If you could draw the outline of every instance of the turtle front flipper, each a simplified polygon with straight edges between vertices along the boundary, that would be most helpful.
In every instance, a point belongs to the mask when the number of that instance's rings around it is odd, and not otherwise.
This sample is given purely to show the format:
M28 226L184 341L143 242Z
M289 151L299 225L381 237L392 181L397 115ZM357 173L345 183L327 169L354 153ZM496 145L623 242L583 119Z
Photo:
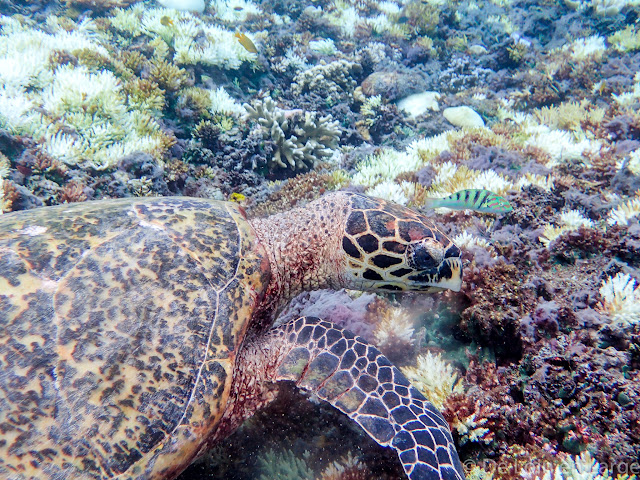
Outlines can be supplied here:
M375 440L381 445L395 448L410 480L464 480L464 474L447 423L438 411L381 352L361 338L330 323L313 317L302 317L277 327L244 348L240 358L253 364L270 365L267 381L292 380L301 388L314 392L320 398L327 401L354 420Z

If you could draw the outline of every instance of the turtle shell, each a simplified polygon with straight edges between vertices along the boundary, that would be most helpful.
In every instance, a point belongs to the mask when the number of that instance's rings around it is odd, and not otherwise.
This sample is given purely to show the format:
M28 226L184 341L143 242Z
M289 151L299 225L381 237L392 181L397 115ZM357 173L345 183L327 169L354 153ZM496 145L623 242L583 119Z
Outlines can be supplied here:
M0 216L0 445L0 478L106 478L125 472L127 477L168 478L188 464L223 416L231 385L235 356L269 278L268 262L241 210L235 204L199 199L165 197L121 200L58 206Z

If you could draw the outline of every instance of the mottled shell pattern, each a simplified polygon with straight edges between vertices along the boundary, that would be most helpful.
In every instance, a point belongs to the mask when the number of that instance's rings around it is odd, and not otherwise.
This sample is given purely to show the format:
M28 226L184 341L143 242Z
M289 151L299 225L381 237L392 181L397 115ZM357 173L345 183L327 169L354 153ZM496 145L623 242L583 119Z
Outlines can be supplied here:
M0 440L0 478L105 478L125 472L127 477L170 478L188 464L219 421L228 399L235 358L251 317L269 279L268 262L240 208L231 203L185 198L119 199L95 204L66 205L0 216L0 330Z

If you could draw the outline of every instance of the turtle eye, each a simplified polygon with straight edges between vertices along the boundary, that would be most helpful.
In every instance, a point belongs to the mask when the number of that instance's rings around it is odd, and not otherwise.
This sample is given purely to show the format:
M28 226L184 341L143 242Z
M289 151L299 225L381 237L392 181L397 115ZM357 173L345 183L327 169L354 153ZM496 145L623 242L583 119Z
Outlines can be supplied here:
M429 245L426 241L412 244L407 247L407 257L409 265L416 270L432 270L439 266L442 260L442 254L441 249L435 249L433 245Z

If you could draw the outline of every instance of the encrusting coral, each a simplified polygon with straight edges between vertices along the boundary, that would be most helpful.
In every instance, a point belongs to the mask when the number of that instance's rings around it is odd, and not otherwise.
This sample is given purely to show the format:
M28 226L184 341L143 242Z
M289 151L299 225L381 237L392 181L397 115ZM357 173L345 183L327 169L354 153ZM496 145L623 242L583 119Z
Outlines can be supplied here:
M332 155L341 133L337 123L329 115L320 117L314 112L306 112L299 110L284 110L276 106L272 98L269 97L263 100L244 105L249 119L257 123L264 138L272 140L276 144L277 148L271 161L276 168L288 169L292 171L306 170L312 168L318 162Z

